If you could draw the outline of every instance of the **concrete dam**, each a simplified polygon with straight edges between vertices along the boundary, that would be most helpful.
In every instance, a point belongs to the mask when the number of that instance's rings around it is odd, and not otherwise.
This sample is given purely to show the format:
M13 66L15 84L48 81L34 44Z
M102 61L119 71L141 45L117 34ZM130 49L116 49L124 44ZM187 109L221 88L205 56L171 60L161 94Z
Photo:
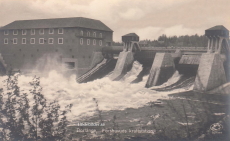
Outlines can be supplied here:
M180 87L182 82L191 83L195 84L193 90L202 92L211 90L220 86L225 83L230 82L230 74L229 41L229 31L223 26L216 26L209 29L205 30L205 34L208 38L208 47L139 47L139 36L134 33L132 33L122 36L122 40L125 46L116 46L104 47L100 52L94 52L94 60L91 64L91 69L87 72L81 76L77 78L77 83L83 83L107 76L109 74L109 78L114 81L118 81L124 77L127 72L131 69L134 61L137 61L142 64L142 70L137 77L132 83L136 83L142 80L143 76L148 75L148 79L146 83L145 87L149 88L153 86L157 86L162 84L168 80L176 71L183 75L182 79L176 83L163 89L156 89L160 91L163 90L169 90L176 87Z

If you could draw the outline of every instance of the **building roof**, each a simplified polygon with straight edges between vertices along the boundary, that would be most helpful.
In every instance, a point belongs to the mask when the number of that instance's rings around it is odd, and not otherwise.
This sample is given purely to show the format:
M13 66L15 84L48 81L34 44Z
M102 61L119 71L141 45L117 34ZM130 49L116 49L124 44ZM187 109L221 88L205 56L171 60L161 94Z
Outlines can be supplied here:
M213 27L206 30L209 30L207 31L212 30L227 30L227 31L229 30L222 25L218 25Z
M75 27L79 27L93 29L108 31L112 31L112 30L99 20L97 20L81 17L74 17L72 18L63 18L49 19L45 19L27 20L21 20L15 21L11 23L6 25L1 28L0 29L28 29L45 28L58 28Z
M140 37L135 33L131 33L127 34L122 36L133 36Z

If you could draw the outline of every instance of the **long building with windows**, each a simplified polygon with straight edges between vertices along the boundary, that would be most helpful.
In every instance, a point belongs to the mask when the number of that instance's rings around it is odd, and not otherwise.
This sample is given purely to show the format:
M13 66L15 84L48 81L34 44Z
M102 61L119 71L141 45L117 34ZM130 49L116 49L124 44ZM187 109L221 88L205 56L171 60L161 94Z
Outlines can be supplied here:
M77 69L80 74L84 73L88 70L93 58L93 53L97 51L101 50L101 48L106 46L110 46L112 41L113 35L113 31L103 23L101 21L87 18L79 17L74 18L43 19L33 20L25 20L15 21L0 28L0 52L5 61L8 69L14 69L25 70L23 71L34 69L39 64L41 69L45 67L46 61L51 59L55 57L60 62L69 62L71 69Z

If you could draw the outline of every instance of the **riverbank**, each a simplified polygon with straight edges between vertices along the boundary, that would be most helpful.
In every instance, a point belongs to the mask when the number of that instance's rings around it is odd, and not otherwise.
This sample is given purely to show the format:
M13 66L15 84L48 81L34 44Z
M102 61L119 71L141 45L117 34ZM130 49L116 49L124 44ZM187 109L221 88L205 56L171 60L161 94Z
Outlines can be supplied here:
M120 110L102 111L97 107L97 112L94 116L87 119L83 121L78 121L75 126L70 126L68 131L71 136L71 140L81 140L79 139L88 140L131 140L129 141L138 140L160 140L158 141L167 140L194 140L203 137L203 140L209 136L201 136L204 134L216 123L221 120L229 114L229 95L216 95L214 94L210 95L202 93L193 92L192 90L187 92L180 93L174 94L170 94L168 99L159 99L156 101L151 101L144 106L137 108L127 108L124 110ZM220 129L215 129L215 133L213 133L213 138L216 136L222 140L225 140L227 129L226 125L221 125ZM99 123L99 126L95 126L79 125L79 123ZM97 104L100 105L100 101L97 101Z

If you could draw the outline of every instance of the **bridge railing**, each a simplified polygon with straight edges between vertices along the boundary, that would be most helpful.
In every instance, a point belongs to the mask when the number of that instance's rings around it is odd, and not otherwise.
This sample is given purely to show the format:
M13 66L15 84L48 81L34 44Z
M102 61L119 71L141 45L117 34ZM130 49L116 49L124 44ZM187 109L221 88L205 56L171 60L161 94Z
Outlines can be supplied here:
M151 46L147 47L140 47L143 48L150 48L163 49L207 49L207 47L158 47Z
M148 47L140 47L141 49L141 51L160 51L173 52L177 50L185 51L198 52L207 52L207 47L155 47L152 46ZM115 54L120 52L124 49L123 48L122 46L110 46L112 47L107 47L103 48L103 51L111 53L115 53Z
M189 51L197 51L195 50L203 51L207 51L207 47L141 47L142 50L160 50L158 51L163 50L161 51L166 50L168 51L171 50L173 51L174 50L180 49L178 50Z

